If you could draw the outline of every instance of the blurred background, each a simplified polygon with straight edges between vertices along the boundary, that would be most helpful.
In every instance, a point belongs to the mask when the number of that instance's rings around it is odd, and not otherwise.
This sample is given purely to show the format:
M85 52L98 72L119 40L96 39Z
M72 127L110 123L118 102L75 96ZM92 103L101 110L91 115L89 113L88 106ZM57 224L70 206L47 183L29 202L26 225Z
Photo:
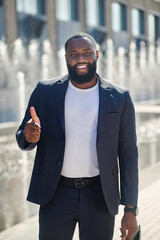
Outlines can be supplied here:
M0 0L0 232L37 214L37 206L26 202L26 197L33 163L34 151L30 153L21 152L18 148L15 139L15 133L23 117L30 94L38 82L38 81L67 73L64 55L64 44L68 37L76 32L83 31L89 33L96 39L100 53L100 57L98 63L98 72L102 77L128 88L135 104L137 129L137 138L139 150L139 165L140 171L160 161L160 0L117 0L117 1L105 0Z

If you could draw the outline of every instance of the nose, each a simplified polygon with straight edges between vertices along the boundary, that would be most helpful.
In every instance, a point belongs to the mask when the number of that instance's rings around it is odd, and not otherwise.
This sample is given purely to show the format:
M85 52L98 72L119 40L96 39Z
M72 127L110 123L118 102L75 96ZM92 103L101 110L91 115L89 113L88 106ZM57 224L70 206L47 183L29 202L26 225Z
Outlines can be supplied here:
M78 61L84 61L86 58L83 53L81 54L79 54L78 57Z

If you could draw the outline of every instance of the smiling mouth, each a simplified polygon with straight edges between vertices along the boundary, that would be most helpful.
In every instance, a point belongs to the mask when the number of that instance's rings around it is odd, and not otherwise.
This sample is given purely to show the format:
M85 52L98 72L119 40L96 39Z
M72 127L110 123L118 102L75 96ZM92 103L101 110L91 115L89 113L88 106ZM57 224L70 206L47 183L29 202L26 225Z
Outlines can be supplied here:
M77 65L76 66L76 70L80 73L84 73L88 72L88 64L79 64Z
M86 66L79 66L76 68L81 69L86 68Z

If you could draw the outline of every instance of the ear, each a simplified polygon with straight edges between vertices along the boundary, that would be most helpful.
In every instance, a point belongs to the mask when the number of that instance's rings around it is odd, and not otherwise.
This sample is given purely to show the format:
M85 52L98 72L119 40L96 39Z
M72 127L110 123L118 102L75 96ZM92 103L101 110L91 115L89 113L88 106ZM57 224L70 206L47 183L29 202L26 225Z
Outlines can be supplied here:
M96 53L96 57L98 61L99 55L99 51L97 49Z

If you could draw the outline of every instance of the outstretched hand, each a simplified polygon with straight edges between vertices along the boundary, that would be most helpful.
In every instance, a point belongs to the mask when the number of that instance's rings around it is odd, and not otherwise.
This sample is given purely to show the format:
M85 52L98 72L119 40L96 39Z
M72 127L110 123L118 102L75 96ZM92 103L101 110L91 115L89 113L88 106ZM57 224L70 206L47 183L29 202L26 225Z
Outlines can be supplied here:
M31 107L30 110L31 119L27 122L25 128L24 132L25 138L27 142L34 143L38 142L40 138L41 128L40 121L37 115L34 107Z
M137 227L137 222L136 217L132 214L134 213L126 212L125 212L121 222L121 226L120 230L122 234L121 236L122 240L131 240L132 236L137 230L138 226Z

